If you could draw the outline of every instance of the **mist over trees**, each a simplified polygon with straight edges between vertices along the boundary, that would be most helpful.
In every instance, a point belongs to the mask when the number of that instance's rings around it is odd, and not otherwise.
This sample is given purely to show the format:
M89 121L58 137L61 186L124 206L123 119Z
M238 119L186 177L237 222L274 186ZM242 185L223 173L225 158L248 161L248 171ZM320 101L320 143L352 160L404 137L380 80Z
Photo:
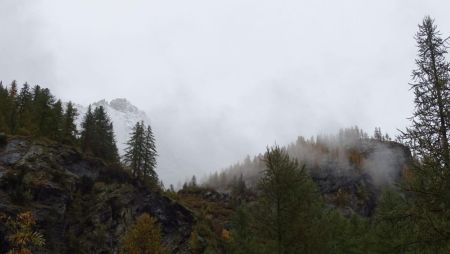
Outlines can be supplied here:
M305 164L307 171L314 175L323 174L346 175L365 173L370 174L380 184L385 184L391 182L400 175L399 168L401 163L406 160L403 150L399 146L391 145L389 136L387 134L383 135L380 128L376 128L374 136L370 137L367 133L356 126L339 130L338 134L320 135L306 139L300 135L295 142L281 148L291 157ZM230 190L231 188L241 175L248 186L256 186L260 178L265 166L262 160L264 156L260 154L251 158L247 156L244 161L231 166L223 170L219 173L212 173L205 181L205 185L224 191ZM368 150L373 156L367 157Z
M346 218L334 209L330 209L325 203L319 192L317 187L303 165L288 155L284 149L276 146L267 149L262 160L265 166L261 173L261 177L255 189L257 196L256 200L240 205L233 219L234 226L230 246L230 253L277 253L281 254L308 253L363 253L368 244L367 223L365 219L360 219L355 215Z

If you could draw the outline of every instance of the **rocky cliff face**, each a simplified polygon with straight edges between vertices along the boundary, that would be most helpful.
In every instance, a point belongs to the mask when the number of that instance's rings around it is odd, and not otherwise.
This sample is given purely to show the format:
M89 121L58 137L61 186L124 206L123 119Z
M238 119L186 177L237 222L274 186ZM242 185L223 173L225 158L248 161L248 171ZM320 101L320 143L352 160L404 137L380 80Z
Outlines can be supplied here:
M363 216L371 216L375 211L383 187L393 184L402 178L412 161L411 153L408 148L399 143L388 141L383 142L374 140L368 140L352 150L349 157L347 153L348 160L343 163L337 160L328 158L318 165L309 165L312 178L317 185L327 204L337 208L346 215L356 213Z
M94 158L86 158L74 148L47 141L34 141L24 138L8 138L7 144L0 146L0 212L11 215L23 211L32 211L37 219L37 226L46 238L46 244L42 253L116 253L121 236L133 222L135 217L146 212L157 218L160 224L164 243L175 253L188 253L188 241L194 220L191 212L172 200L156 192L149 189L141 183L132 179L119 167L109 166ZM0 245L5 249L4 232L5 228L0 224ZM0 253L6 251L0 247Z

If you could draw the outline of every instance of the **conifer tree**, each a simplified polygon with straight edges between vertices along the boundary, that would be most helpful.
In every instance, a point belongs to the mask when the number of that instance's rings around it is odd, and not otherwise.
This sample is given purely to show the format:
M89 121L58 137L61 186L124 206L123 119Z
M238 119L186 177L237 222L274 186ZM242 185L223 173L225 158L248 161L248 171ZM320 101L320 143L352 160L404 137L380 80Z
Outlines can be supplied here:
M153 181L158 182L158 177L155 170L157 165L157 161L156 160L157 154L155 140L153 133L153 132L150 125L148 125L145 131L144 135L144 150L145 148L144 157L144 175L149 176Z
M19 118L18 127L20 132L24 133L28 133L29 131L29 127L31 126L32 122L32 104L33 96L31 92L30 86L26 82L21 89L19 94L18 97L18 112Z
M6 87L4 87L2 82L0 80L0 132L7 132L8 130L8 125L7 112L9 105L8 101L9 99L8 95L8 91Z
M111 163L117 162L119 158L112 123L107 114L102 106L95 108L93 112L90 105L89 107L82 124L81 141L81 146L83 151L89 153L106 161Z
M444 167L448 169L450 165L450 149L449 145L450 125L450 86L449 79L450 65L446 58L448 45L447 40L443 39L432 18L428 16L423 21L415 38L416 38L418 49L418 57L416 60L417 69L414 70L412 76L414 81L411 85L415 95L415 109L412 119L412 126L404 133L403 138L409 145L418 158L424 163L432 163L439 167Z
M416 36L418 48L417 69L413 71L413 77L414 83L411 85L415 95L415 111L412 118L412 126L405 131L401 137L410 147L414 153L415 157L410 169L410 176L400 186L408 195L400 195L390 192L384 195L381 202L380 218L383 231L391 234L379 234L392 237L385 238L383 246L389 246L396 243L389 252L416 253L449 253L450 249L450 191L449 145L448 141L450 118L450 91L449 76L450 66L445 58L447 53L447 44L440 34L431 17L425 17Z
M21 89L18 97L18 101L20 112L24 110L28 107L31 102L33 98L30 88L31 87L27 84L29 83L25 83Z
M120 249L120 253L127 254L162 254L169 253L166 247L162 245L161 240L160 226L157 224L157 220L146 213L144 213L137 218L135 224L130 227L122 239Z
M89 105L86 113L84 116L81 126L82 127L81 136L80 141L81 139L81 148L84 152L93 154L92 153L92 149L95 135L94 134L95 123L94 122L94 118L91 105Z
M11 97L16 98L18 93L18 89L17 82L16 80L13 80L10 86L9 95Z
M53 96L48 88L41 88L37 85L34 90L33 99L33 115L34 117L33 122L35 123L34 134L38 136L42 136L49 137L53 136L53 131L55 130L54 121L52 121L52 118L55 113L53 110L53 106L55 102L55 100Z
M380 127L376 127L374 131L373 139L374 137L374 139L379 141L383 141L384 138L382 134L381 129Z
M157 155L154 137L150 126L146 127L143 121L136 123L131 132L130 137L127 143L127 147L125 151L124 160L125 164L129 166L131 169L133 176L141 178L148 179L154 184L158 184L158 177L155 170L156 166L156 157Z
M99 154L103 154L103 158L111 162L116 162L119 158L118 154L118 150L116 144L114 132L112 123L109 117L101 105L94 110L94 116L96 127L96 135L100 138L99 142L100 150Z
M125 150L124 163L130 167L132 172L133 177L142 177L143 173L143 169L144 151L145 150L144 143L144 127L142 122L137 122L133 128L131 134L130 132L130 137L127 143L127 147Z
M64 143L71 144L75 144L78 132L76 126L75 121L78 115L77 109L74 107L72 102L68 102L66 108L65 113L64 111L62 130L62 139Z
M193 175L189 184L190 187L195 188L197 187L197 180L195 175Z
M318 220L320 212L320 198L311 179L297 161L290 158L287 153L277 146L267 150L264 159L266 166L261 179L258 185L258 189L260 196L258 200L258 206L255 210L256 221L258 221L259 234L267 243L266 247L269 253L289 254L296 253L321 253L320 249L323 243L317 241L314 228L319 226Z
M8 93L8 107L6 111L8 116L8 120L7 118L8 124L9 132L13 134L15 134L17 130L18 124L17 100L17 84L15 80L11 83Z
M52 106L48 121L49 121L49 137L60 142L62 139L63 123L64 113L62 105L62 101L58 100Z
M109 162L117 162L119 157L114 134L113 127L112 123L103 106L100 106L94 109L95 136L97 137L96 143L96 150L94 153L95 155L104 159Z

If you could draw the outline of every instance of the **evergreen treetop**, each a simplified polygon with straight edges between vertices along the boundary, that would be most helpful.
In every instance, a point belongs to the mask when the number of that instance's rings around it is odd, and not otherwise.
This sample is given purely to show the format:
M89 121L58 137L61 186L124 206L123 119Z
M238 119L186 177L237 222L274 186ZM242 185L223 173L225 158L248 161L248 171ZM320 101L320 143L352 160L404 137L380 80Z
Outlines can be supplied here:
M112 123L106 112L102 106L95 108L93 112L90 105L82 123L81 142L81 147L84 152L89 153L97 157L101 158L107 162L118 162L119 158L118 151L116 144Z
M447 169L450 165L450 149L449 145L450 125L450 85L449 81L450 65L446 58L448 46L447 40L442 38L433 20L429 16L424 18L423 22L419 26L419 30L415 36L418 48L418 55L416 61L417 68L412 72L413 82L411 85L415 96L415 110L411 119L413 125L405 131L402 137L412 149L416 156L424 162L430 162L440 167L445 166Z
M146 126L143 121L136 123L131 132L130 137L127 143L127 147L125 150L124 163L130 167L133 176L140 178L148 179L154 184L158 184L158 177L155 170L156 169L157 161L156 160L157 154L154 136L150 125Z

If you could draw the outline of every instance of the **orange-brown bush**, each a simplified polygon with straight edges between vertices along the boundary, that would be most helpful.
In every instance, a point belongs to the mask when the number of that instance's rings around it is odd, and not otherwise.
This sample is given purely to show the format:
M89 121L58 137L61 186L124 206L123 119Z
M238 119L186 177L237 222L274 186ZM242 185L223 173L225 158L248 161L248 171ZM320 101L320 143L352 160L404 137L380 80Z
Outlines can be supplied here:
M33 229L36 223L35 219L31 211L27 211L19 214L14 218L3 215L0 216L0 221L6 225L7 230L7 234L6 239L9 243L10 249L6 254L31 254L33 248L37 247L41 247L45 245L45 240L42 234L38 232Z
M137 217L135 224L130 227L122 239L121 245L120 252L125 254L164 254L169 253L168 251L161 243L160 227L157 223L156 219L152 217L149 214L145 213Z

